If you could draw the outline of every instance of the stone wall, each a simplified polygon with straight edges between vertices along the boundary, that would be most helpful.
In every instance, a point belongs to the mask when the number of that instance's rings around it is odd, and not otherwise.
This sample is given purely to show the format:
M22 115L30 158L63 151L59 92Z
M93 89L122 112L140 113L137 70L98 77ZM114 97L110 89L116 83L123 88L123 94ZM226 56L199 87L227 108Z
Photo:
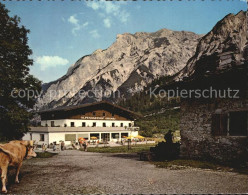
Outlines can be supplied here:
M247 147L248 143L248 139L247 136L213 136L211 133L211 122L212 114L218 109L222 109L223 112L229 112L227 111L243 108L248 106L248 101L244 99L233 99L229 100L225 99L221 99L217 100L182 100L181 109L181 119L180 123L181 135L181 157L203 159L209 160L226 161L224 162L230 161L241 160L248 157Z

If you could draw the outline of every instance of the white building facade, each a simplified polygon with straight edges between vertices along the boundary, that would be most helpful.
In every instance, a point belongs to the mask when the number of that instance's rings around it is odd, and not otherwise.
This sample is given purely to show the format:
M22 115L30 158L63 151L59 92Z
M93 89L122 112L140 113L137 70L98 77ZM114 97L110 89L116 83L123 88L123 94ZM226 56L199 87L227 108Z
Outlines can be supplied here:
M41 118L41 122L39 126L35 127L31 127L30 131L24 135L23 140L33 140L40 145L45 144L51 144L51 143L64 141L66 145L77 142L79 138L83 137L85 139L89 141L96 141L103 142L101 141L114 142L121 141L123 138L131 136L134 137L138 135L139 127L134 127L134 120L138 115L130 111L123 108L110 103L105 101L101 102L90 104L81 105L49 110L40 112Z

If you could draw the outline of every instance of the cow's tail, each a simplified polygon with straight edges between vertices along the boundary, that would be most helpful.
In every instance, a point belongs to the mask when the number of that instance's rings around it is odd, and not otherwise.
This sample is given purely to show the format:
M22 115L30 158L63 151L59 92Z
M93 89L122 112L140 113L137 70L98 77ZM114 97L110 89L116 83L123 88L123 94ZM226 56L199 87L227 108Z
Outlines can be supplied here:
M10 156L11 158L15 158L17 156L15 154L7 150L2 147L3 145L0 144L0 151L1 151L6 154Z

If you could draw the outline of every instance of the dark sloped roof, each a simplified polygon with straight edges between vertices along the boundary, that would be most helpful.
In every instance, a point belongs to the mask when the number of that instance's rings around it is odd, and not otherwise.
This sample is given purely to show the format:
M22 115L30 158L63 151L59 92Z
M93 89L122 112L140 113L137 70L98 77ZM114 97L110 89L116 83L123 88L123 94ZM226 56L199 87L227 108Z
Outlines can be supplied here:
M130 114L131 115L132 115L138 118L143 116L139 114L122 107L111 103L107 101L101 101L99 102L91 103L78 105L68 106L63 107L59 107L52 109L45 110L37 112L39 113L39 114L51 112L64 111L76 110L77 109L89 107L98 105L105 104L109 105L113 107L121 110Z

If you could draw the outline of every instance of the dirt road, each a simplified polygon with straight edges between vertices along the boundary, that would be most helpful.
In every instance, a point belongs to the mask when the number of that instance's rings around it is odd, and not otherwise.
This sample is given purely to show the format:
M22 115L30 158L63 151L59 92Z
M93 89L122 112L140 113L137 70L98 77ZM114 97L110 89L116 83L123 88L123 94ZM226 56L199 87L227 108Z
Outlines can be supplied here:
M20 184L13 184L13 177L9 178L8 193L40 193L44 194L65 193L149 193L237 193L248 193L248 175L244 175L230 172L221 172L188 168L183 170L173 170L158 168L148 162L139 161L136 155L124 154L109 154L89 153L78 151L64 151L57 155L51 158L26 160L21 170L20 177Z

